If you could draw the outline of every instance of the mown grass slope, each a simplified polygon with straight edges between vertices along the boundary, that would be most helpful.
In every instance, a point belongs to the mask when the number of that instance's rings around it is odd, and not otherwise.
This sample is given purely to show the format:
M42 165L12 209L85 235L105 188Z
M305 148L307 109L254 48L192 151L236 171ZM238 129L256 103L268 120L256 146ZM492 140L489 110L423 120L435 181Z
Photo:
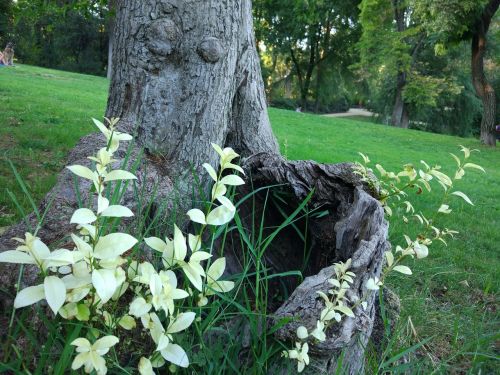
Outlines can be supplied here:
M414 343L428 337L433 338L420 352L423 360L439 371L460 373L466 371L492 373L498 365L498 344L499 340L498 297L500 258L500 150L485 148L476 140L399 129L348 119L324 117L270 109L271 120L283 154L290 159L309 159L329 163L360 160L358 152L362 152L388 169L396 169L406 163L419 164L422 159L431 164L441 164L445 172L451 172L455 164L449 153L459 154L459 144L481 151L472 155L472 161L484 167L488 173L469 171L457 187L474 201L475 206L469 206L459 198L452 200L454 215L440 218L441 226L458 230L460 234L446 247L441 244L432 245L430 257L410 265L414 272L412 277L391 277L388 283L398 291L402 300L401 340ZM108 82L102 78L25 66L0 69L0 227L9 225L20 219L7 191L13 192L25 210L29 210L29 204L18 187L7 161L11 161L25 180L36 199L40 199L54 184L57 173L64 165L65 157L80 137L92 131L91 117L100 117L105 109ZM416 208L425 212L435 209L441 192L436 184L433 194L418 198ZM402 234L408 230L399 221L391 220L391 240L394 245L402 243Z

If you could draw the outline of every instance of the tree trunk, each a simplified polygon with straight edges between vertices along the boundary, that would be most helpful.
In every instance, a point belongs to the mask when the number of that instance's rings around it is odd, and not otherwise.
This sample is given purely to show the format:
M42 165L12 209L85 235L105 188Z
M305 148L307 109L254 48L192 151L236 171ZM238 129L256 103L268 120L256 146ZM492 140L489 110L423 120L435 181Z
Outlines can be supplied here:
M496 146L495 128L496 112L496 101L495 92L492 86L487 80L484 71L484 55L486 51L487 43L487 34L491 20L500 5L500 0L491 0L485 8L481 17L476 24L474 30L471 47L472 51L471 57L472 79L475 90L477 94L481 99L483 104L483 114L481 124L481 134L480 139L483 144L491 146Z
M109 0L108 5L108 54L107 75L107 79L111 79L112 75L113 61L112 63L113 57L114 32L115 26L115 4L116 0Z
M391 119L391 125L403 128L408 128L409 124L409 118L406 105L403 98L403 91L406 84L406 74L403 72L399 72L397 79L396 96L395 103L393 107L393 111Z
M403 95L403 91L406 84L407 83L405 71L400 70L397 75L396 82L396 96L391 119L391 125L403 128L408 128L409 124L409 117L407 107L404 101ZM407 29L405 21L406 5L400 0L393 0L394 18L396 25L397 32L402 33ZM397 67L401 69L401 66Z
M201 1L164 1L150 0L142 2L139 7L134 0L127 0L120 3L116 17L115 50L113 58L115 68L112 77L107 112L107 116L120 117L128 128L137 125L139 142L145 149L148 155L160 156L171 177L175 178L194 167L196 171L205 162L215 164L216 158L209 143L231 146L244 156L260 152L278 153L278 147L270 126L258 55L256 51L252 23L251 0Z

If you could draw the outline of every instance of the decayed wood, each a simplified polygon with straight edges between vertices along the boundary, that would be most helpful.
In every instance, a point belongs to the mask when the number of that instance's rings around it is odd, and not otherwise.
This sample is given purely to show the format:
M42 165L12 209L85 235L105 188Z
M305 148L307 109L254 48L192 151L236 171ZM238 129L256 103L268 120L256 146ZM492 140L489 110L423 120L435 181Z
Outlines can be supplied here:
M370 277L380 276L383 263L383 253L390 245L387 239L388 227L382 207L376 199L372 197L353 170L353 164L325 165L310 161L287 161L279 156L262 153L245 160L244 165L255 189L264 186L283 184L280 188L289 194L291 209L297 208L313 189L315 191L308 204L308 210L328 210L328 215L311 216L308 222L308 238L311 238L309 249L311 253L310 263L305 269L309 276L295 290L285 303L273 313L274 324L285 317L294 319L276 333L278 338L292 343L296 341L296 330L301 324L312 331L324 306L316 291L326 292L332 286L326 281L334 275L332 263L352 259L352 270L357 275L347 294L353 304L368 294L366 310L359 306L355 309L355 318L346 317L327 331L327 341L309 346L312 362L307 371L312 374L335 372L340 354L344 352L342 363L345 371L351 374L358 374L363 369L365 348L372 331L376 314L375 305L377 294L367 291L364 286ZM277 246L267 251L264 258L268 266L279 272L302 268L304 243L296 240L287 241L290 232L276 238ZM284 220L268 215L264 226L278 226ZM238 253L229 257L228 264L233 266L238 264ZM258 199L250 204L258 211L265 212ZM270 373L280 372L276 367ZM246 211L242 206L243 217Z

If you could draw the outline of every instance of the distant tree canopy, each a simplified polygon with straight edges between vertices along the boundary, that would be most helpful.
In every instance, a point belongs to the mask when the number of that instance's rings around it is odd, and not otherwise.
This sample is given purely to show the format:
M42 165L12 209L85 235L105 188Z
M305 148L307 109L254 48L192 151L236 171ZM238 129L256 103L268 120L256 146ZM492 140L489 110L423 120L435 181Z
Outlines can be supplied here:
M105 7L95 3L76 1L59 2L55 1L31 0L19 0L13 7L14 20L11 33L16 45L16 55L20 61L30 64L97 75L106 75L108 49L107 11Z
M499 0L253 0L255 31L268 101L274 106L318 112L342 112L354 105L364 105L378 114L378 121L398 126L461 135L479 134L482 127L491 137L491 125L500 120L497 107L491 104L499 101L500 79L500 23L497 9ZM0 0L0 43L15 41L18 61L30 64L99 75L106 75L112 50L113 0Z
M0 0L0 49L2 49L10 40L12 32L11 32L13 20L13 0Z

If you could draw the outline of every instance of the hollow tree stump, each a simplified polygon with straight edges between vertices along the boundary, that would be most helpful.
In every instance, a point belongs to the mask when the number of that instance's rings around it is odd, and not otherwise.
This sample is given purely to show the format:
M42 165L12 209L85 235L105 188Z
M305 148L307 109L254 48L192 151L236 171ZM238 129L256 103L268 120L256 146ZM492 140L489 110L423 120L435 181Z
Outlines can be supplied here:
M307 225L309 264L304 265L304 243L294 237L293 229L288 228L277 237L273 248L266 250L265 257L266 264L277 272L301 269L309 276L297 287L292 294L273 314L272 324L285 317L293 320L275 333L277 337L292 344L297 340L296 329L303 324L310 331L315 327L325 303L317 294L318 290L326 293L331 287L327 280L334 276L333 263L352 259L351 271L357 275L347 294L353 304L365 296L367 304L366 310L360 305L354 309L355 318L343 317L341 323L333 325L327 332L327 340L310 345L311 364L306 369L306 374L335 373L338 358L342 355L342 366L345 373L354 374L361 373L364 365L364 352L372 331L376 314L375 304L378 294L366 290L365 285L369 277L380 276L384 258L384 251L389 248L388 235L388 224L384 217L383 208L353 172L353 165L347 163L331 165L320 164L312 161L287 161L278 155L262 153L248 158L243 164L253 186L248 182L244 189L256 189L266 186L276 185L287 197L289 212L297 208L313 189L313 194L307 206L309 210L327 210L328 214L310 216ZM251 226L249 214L250 206L265 217L264 225L273 227L281 224L283 217L277 217L276 210L264 208L264 202L269 205L270 198L261 193L255 200L239 210L247 226ZM231 255L225 254L234 272L237 267L240 254L235 253ZM270 369L270 373L285 373L284 366Z

